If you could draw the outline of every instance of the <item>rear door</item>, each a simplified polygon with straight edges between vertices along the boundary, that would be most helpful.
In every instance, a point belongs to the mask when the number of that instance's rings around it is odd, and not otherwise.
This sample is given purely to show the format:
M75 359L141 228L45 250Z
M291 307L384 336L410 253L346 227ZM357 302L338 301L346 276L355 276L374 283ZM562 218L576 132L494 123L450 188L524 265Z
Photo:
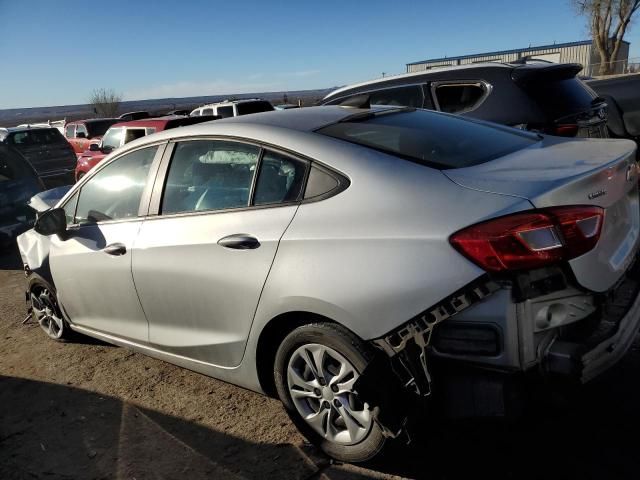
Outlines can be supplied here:
M139 296L150 325L150 342L161 350L211 364L230 367L238 365L241 361L256 307L280 240L296 211L307 166L306 162L287 156L263 150L258 146L243 142L203 139L175 143L172 155L166 155L168 170L163 187L157 183L151 205L159 215L147 218L142 225L134 248L133 275Z

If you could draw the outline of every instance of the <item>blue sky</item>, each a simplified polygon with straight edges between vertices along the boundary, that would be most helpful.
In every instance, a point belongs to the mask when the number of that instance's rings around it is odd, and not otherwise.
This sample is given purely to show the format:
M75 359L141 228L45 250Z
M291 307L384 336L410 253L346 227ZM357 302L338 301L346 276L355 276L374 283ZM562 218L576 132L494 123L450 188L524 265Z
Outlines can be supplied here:
M433 57L449 56L587 39L588 33L584 19L575 15L568 0L519 1L515 0L389 1L293 1L135 0L99 2L74 2L63 0L0 0L0 45L2 64L0 79L0 108L86 103L92 90L100 87L113 88L127 99L138 99L305 89L330 87L378 77L383 73L402 73L406 63ZM640 29L640 24L629 31L626 38L632 45L631 56L640 57Z

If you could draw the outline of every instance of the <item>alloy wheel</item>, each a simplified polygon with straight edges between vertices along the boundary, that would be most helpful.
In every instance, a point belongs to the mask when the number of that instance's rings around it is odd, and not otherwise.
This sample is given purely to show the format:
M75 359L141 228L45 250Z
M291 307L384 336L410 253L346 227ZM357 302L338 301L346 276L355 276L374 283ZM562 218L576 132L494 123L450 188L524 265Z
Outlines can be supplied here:
M355 444L365 439L373 424L373 419L368 405L360 400L352 387L360 375L354 367L343 355L331 348L320 344L305 344L294 351L288 363L287 374L288 389L294 405L301 417L322 437L332 442L347 445Z
M65 326L58 307L56 299L50 290L45 287L36 291L32 291L30 295L34 318L47 335L54 339L60 339L63 335Z

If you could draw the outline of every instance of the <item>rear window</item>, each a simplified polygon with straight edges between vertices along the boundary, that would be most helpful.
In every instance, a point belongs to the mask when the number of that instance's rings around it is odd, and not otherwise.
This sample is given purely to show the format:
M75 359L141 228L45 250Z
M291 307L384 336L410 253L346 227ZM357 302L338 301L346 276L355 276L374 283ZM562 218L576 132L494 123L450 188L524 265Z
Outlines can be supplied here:
M238 103L236 106L238 115L243 115L262 112L275 110L269 102L265 101L256 101L252 102Z
M495 126L491 126L442 114L421 110L395 111L359 116L317 130L318 133L374 149L432 167L440 169L461 168L480 164L524 148L538 141L538 137L532 134Z
M109 127L110 127L119 120L104 120L89 122L85 123L90 137L101 136L105 134Z
M540 105L547 115L556 120L568 115L588 111L593 107L592 102L598 96L576 78L554 81L542 81L532 82L527 85L526 89L532 98Z
M66 140L60 132L54 128L49 129L34 129L15 132L10 135L8 143L17 146L28 146L52 144L66 143Z

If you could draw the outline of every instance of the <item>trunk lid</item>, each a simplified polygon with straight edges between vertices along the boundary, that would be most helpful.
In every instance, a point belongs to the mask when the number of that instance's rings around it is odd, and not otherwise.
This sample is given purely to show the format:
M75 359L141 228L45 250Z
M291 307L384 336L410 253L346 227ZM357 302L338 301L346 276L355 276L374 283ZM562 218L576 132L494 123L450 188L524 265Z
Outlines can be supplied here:
M635 258L640 233L640 207L638 201L638 172L635 160L635 143L625 140L589 140L583 139L567 140L554 137L545 137L542 141L532 146L495 160L471 167L443 171L453 182L465 188L526 198L535 208L569 205L596 205L605 209L605 217L599 242L593 250L569 262L578 282L584 287L594 291L603 292L614 286Z

